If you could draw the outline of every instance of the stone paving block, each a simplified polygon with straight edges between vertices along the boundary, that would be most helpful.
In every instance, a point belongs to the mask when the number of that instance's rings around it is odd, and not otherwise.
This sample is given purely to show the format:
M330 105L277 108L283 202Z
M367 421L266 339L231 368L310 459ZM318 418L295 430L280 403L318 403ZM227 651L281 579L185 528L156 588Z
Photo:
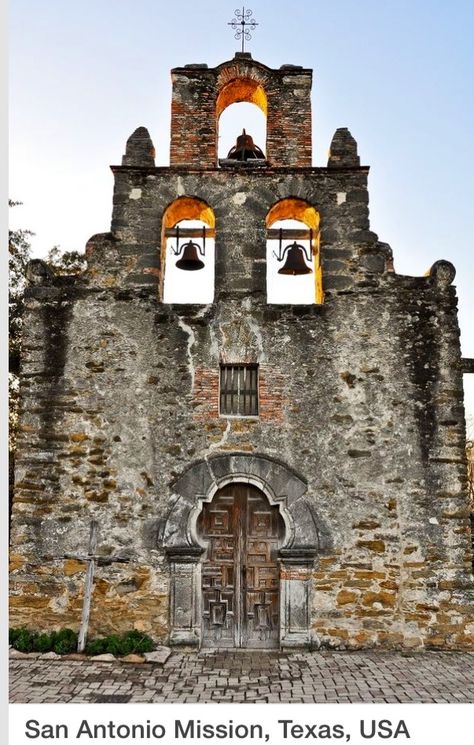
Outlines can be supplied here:
M104 653L104 654L97 655L92 657L90 661L97 662L115 662L116 658L112 654L108 653Z
M164 665L169 658L171 654L171 650L167 647L162 646L151 652L144 655L147 662L151 662L157 664Z
M98 696L127 696L129 701L238 703L321 702L474 702L474 654L426 653L406 660L400 653L359 655L336 653L307 653L303 655L274 654L266 656L260 653L249 663L250 655L222 654L217 656L182 653L172 653L158 671L151 664L122 665L118 662L105 665L94 661L11 659L11 702L68 702L95 701ZM223 670L212 668L212 660L218 660ZM308 675L309 668L320 670L316 675ZM243 673L242 659L246 659L246 669Z

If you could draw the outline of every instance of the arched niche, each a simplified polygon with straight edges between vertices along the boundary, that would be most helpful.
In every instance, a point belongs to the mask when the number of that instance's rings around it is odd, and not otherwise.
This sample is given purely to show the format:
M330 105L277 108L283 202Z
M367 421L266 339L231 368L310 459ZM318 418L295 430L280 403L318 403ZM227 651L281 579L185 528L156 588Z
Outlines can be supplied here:
M214 290L215 246L215 216L211 207L203 200L197 197L181 196L172 202L164 212L162 220L161 253L161 296L164 303L188 303L205 304L213 301ZM174 231L179 226L181 234L178 245L183 246L189 239L203 247L202 228L206 228L205 254L204 258L198 253L204 264L203 268L197 271L186 271L175 267L179 256L174 254L178 243L176 235L168 235L169 231ZM186 231L192 231L195 235L186 235Z
M250 103L240 102L228 106L223 112L219 121L218 148L217 152L219 164L224 160L229 166L228 156L229 152L237 143L237 138L244 132L251 136L255 145L259 147L262 151L265 151L266 136L267 128L267 120L260 108Z
M314 206L302 199L294 197L288 197L279 201L272 206L269 211L266 218L266 223L267 227L271 227L277 220L290 219L298 220L314 230L317 231L319 228L320 217Z
M252 103L259 107L266 117L268 110L268 102L266 93L262 85L259 81L248 78L237 78L225 84L219 92L216 102L216 118L218 120L224 110L232 104L242 102Z
M311 133L311 103L310 96L312 75L311 70L287 65L275 70L248 57L238 55L213 69L201 64L172 70L173 88L171 126L170 165L184 165L202 168L214 168L217 164L217 138L218 120L223 111L233 103L246 102L257 106L267 119L267 133L265 143L256 143L265 151L266 165L292 167L310 167L312 162Z
M289 236L291 231L296 231L295 237L283 237L282 247L287 246L295 241L304 246L308 254L312 258L311 265L312 273L300 276L288 276L277 274L284 262L279 263L274 255L279 250L279 239L276 237L267 239L267 292L268 302L284 304L289 303L307 304L311 303L322 304L324 300L320 254L320 216L315 207L305 200L295 197L287 197L274 204L267 213L266 220L266 228L275 231L282 229ZM297 232L312 230L312 240L299 238Z
M253 138L255 143L266 152L267 126L268 101L266 92L261 82L251 78L235 78L224 84L217 95L216 104L216 128L218 147L218 159L226 158L228 152L235 143L236 139L244 128ZM232 126L233 131L230 140L228 137L226 146L220 143L222 135L222 123L221 116L225 111L227 119L231 115L235 116L235 122ZM258 108L264 117L263 137L261 133L262 127L255 124L255 117L246 112L246 108L237 104L250 104Z
M215 456L192 464L174 483L170 509L163 527L160 543L169 559L171 576L170 609L170 642L177 644L201 644L201 565L205 547L200 538L197 523L204 504L209 503L220 489L231 483L251 484L264 493L270 504L278 507L285 527L285 534L279 551L281 608L279 637L281 646L307 646L310 642L311 573L316 555L327 547L328 540L312 505L305 497L308 485L295 471L283 463L266 456L236 453Z

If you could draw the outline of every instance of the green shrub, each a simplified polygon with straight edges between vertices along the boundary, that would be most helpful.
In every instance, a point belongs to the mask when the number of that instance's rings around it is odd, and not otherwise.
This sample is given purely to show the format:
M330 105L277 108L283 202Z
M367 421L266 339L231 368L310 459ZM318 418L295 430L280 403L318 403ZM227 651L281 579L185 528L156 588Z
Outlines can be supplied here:
M136 630L132 630L124 635L124 646L131 651L126 651L126 654L133 653L139 654L140 653L151 652L155 647L153 640L148 636Z
M98 638L100 639L95 639L87 642L86 647L86 653L94 656L97 655L103 654L106 652L107 640L106 638Z
M105 637L105 649L107 653L119 656L124 654L128 654L128 652L123 652L122 637L113 633L112 635Z
M9 643L17 650L23 652L38 652L43 653L53 651L60 655L69 654L77 650L78 634L74 631L68 628L57 631L39 633L23 628L11 628L9 632ZM121 635L115 634L100 638L89 640L86 646L86 653L93 656L108 653L118 656L125 656L132 653L139 654L152 651L155 647L153 640L148 636L136 630L132 630Z
M9 638L14 639L11 642L12 646L19 651L27 653L34 651L34 645L36 638L37 634L28 630L28 629L23 628L11 630L13 632Z
M69 654L77 651L78 633L68 628L60 630L59 632L53 632L54 636L52 648L54 652L60 655Z
M9 630L9 643L17 650L23 652L35 652L44 653L53 651L60 655L67 654L76 651L78 637L77 633L70 629L63 629L58 632L54 631L41 633L29 631L28 629L22 628L17 629L13 628Z
M96 655L108 653L118 656L123 656L134 653L138 654L152 651L155 647L153 640L150 637L135 630L133 630L121 635L112 634L106 637L92 640L87 643L86 652L91 655Z
M54 631L53 634L49 633L43 633L36 636L33 643L33 651L42 653L46 653L52 651L53 649L54 635L53 637Z
M16 641L18 638L21 629L14 628L10 628L9 631L9 644L15 647Z

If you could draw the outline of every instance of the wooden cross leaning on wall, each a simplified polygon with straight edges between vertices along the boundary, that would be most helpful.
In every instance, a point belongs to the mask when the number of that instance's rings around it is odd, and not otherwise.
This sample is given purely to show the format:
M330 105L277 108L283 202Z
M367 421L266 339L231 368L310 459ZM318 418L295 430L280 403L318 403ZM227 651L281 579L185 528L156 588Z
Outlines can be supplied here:
M94 573L96 565L105 566L114 563L129 563L130 559L125 557L117 556L102 556L97 554L98 530L98 525L97 521L93 520L90 526L90 534L87 554L66 554L60 558L71 559L87 563L87 567L85 579L83 604L81 621L78 639L77 651L82 653L85 649L89 624L90 611L93 592Z

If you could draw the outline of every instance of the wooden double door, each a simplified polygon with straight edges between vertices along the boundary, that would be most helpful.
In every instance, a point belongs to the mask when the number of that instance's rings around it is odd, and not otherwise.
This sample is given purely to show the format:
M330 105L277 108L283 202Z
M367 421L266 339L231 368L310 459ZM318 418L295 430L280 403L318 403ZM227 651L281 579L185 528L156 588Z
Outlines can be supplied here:
M277 506L271 506L263 492L250 485L235 483L227 486L217 492L211 503L205 504L198 522L198 529L207 546L202 568L203 647L273 648L279 645L279 568L276 556L284 534L284 524Z

